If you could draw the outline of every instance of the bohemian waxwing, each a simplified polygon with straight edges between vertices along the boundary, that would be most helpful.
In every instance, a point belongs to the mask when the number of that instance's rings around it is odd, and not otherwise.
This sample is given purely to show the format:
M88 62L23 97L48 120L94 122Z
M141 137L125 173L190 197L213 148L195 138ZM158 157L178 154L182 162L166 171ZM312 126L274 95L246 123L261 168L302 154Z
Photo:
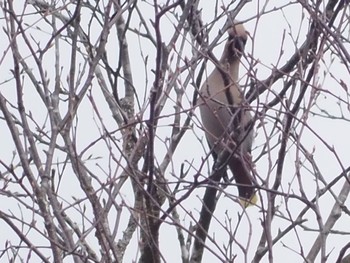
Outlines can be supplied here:
M242 24L236 24L227 31L229 36L219 63L205 81L200 90L198 102L203 126L207 139L215 160L225 150L229 153L229 157L225 163L229 166L237 185L240 199L243 206L256 203L257 199L254 189L253 182L251 175L250 155L253 139L252 117L247 104L244 100L244 95L238 84L238 79L240 60L243 53L245 44L247 40L247 33Z

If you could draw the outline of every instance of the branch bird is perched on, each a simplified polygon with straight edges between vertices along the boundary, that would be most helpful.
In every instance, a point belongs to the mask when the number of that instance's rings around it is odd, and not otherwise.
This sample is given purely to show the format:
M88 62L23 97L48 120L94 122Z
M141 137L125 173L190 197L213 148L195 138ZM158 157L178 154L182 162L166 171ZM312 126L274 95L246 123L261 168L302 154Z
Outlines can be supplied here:
M240 59L244 51L245 44L247 40L247 33L242 24L238 24L235 20L235 25L228 29L229 36L222 56L218 64L203 84L200 90L198 104L200 109L201 117L205 133L215 161L222 152L227 151L229 156L223 164L228 165L233 175L237 185L240 199L243 206L256 203L257 199L255 193L249 165L250 155L253 139L252 117L244 100L244 95L238 84L238 79Z

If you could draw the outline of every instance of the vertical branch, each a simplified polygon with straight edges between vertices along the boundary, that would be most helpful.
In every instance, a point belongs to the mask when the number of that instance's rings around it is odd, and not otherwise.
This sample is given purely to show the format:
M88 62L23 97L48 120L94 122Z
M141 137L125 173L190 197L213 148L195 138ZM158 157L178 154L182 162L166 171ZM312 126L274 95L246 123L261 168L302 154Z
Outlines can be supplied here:
M147 188L144 197L147 210L143 232L143 242L145 242L141 252L140 262L160 262L161 255L159 249L159 224L158 220L160 213L160 207L162 202L161 198L158 194L156 184L154 181L157 172L154 165L154 143L157 121L160 112L156 107L157 102L161 94L167 65L168 56L169 52L162 40L160 25L161 18L170 10L181 4L183 0L180 0L170 5L164 7L160 10L157 0L154 0L154 9L155 17L154 26L156 37L156 60L155 79L151 90L150 101L149 120L147 121L148 133L148 137L149 141L147 146L147 150L143 172L148 174Z
M17 41L17 32L15 22L20 23L20 21L16 21L16 15L13 6L13 2L12 0L7 3L9 4L10 26L11 47L13 55L14 67L14 77L16 82L16 86L18 110L23 128L23 132L29 142L30 148L29 152L26 152L21 143L19 137L19 133L7 108L5 99L1 94L0 99L0 106L8 125L10 128L14 141L17 141L16 148L20 155L22 164L26 175L32 186L40 209L45 222L45 226L48 233L54 260L57 262L62 262L61 254L62 252L59 246L59 240L55 229L55 225L53 219L46 197L45 181L47 180L44 171L42 163L38 153L34 137L27 120L23 98L23 87L21 82L19 56ZM29 154L33 160L38 170L39 176L42 181L43 185L41 188L38 184L32 170L29 165L27 154ZM24 33L21 27L20 32Z
M155 169L154 164L154 141L157 121L156 110L156 104L162 90L162 83L164 75L164 68L161 68L163 60L167 58L166 51L161 37L160 28L160 22L161 16L159 13L159 7L157 1L155 0L154 3L155 20L154 25L156 36L156 61L155 78L153 86L151 89L150 101L149 120L147 121L148 133L147 153L146 154L144 172L148 172L147 192L144 196L146 206L144 227L142 240L144 243L141 253L140 262L152 262L156 263L160 262L159 239L159 229L156 224L157 219L159 216L159 205L154 201L157 200L156 191L154 180Z
M314 262L319 252L323 246L324 246L326 237L327 237L340 217L341 216L344 204L350 192L350 186L349 182L350 178L349 173L348 175L344 175L349 179L345 181L334 205L323 227L321 230L307 256L307 262ZM324 260L326 259L321 259Z
M208 235L209 226L215 210L217 201L217 193L219 185L222 175L226 170L225 165L220 165L224 163L227 157L227 153L220 155L216 163L222 168L217 169L213 168L212 174L209 178L207 187L203 198L203 202L200 214L200 217L197 223L193 248L190 263L201 263L205 246L205 242Z

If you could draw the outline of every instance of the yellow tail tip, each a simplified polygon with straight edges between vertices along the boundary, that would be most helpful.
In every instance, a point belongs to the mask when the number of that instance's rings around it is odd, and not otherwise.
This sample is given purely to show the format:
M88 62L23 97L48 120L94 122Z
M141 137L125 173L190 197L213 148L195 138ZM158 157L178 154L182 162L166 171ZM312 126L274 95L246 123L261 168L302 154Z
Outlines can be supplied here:
M254 195L249 199L241 198L240 196L239 200L240 204L245 208L256 205L256 204L258 201L258 197L254 192Z

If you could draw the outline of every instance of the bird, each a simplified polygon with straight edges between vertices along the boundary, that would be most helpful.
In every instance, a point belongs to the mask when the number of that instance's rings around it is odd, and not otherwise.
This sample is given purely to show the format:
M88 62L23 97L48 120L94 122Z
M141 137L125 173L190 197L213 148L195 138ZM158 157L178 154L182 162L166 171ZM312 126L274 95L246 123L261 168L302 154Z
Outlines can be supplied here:
M341 263L350 263L350 254L348 254L348 255L343 258L342 257Z
M238 188L239 199L241 204L245 207L256 204L257 198L251 172L251 151L253 140L253 127L252 115L249 110L249 106L245 100L243 92L238 83L240 62L248 37L248 33L242 24L235 20L232 26L227 30L228 34L228 39L225 45L223 53L220 59L211 73L204 82L199 90L198 102L203 128L215 162L225 149L229 156L224 164L228 166L232 173ZM224 169L225 176L227 177L226 169Z

